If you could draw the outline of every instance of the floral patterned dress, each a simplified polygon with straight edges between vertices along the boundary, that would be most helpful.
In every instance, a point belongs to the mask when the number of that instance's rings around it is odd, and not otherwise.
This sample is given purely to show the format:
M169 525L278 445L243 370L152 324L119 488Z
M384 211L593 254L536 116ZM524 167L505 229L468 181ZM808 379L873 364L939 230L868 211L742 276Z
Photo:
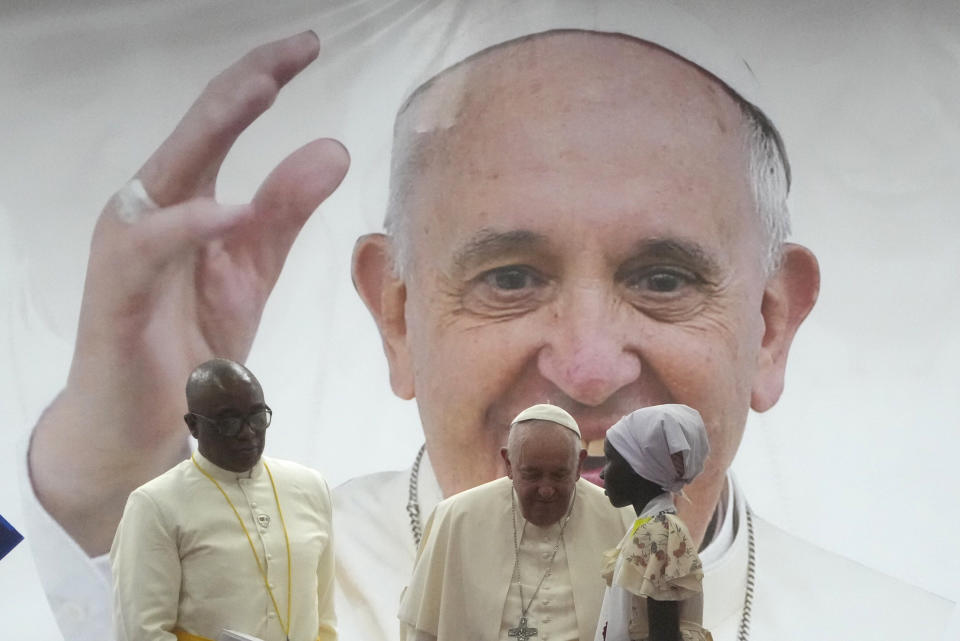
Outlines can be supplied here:
M601 612L596 641L642 641L648 638L647 596L660 601L680 601L680 628L682 641L713 641L710 633L702 627L702 566L694 544L684 523L674 513L662 511L650 516L638 518L616 549L606 552L606 563L603 575L608 585Z

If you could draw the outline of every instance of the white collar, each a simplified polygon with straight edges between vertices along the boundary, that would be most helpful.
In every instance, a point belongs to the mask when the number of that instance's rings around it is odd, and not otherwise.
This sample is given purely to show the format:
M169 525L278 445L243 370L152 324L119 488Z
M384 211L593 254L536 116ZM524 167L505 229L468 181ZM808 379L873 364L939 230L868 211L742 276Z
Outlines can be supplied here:
M711 540L699 552L700 558L705 567L709 566L720 559L732 545L735 537L734 514L734 503L731 499L734 483L732 476L728 473L725 485L717 505L715 513L716 524Z
M638 516L638 518L644 518L651 517L661 512L665 512L676 513L676 507L671 493L667 492L663 492L648 502L644 508Z
M739 617L744 602L749 552L747 518L747 503L732 473L727 471L727 486L722 494L718 509L723 509L719 528L713 539L700 553L704 571L703 587L704 601L703 621L709 626L716 626L734 617Z

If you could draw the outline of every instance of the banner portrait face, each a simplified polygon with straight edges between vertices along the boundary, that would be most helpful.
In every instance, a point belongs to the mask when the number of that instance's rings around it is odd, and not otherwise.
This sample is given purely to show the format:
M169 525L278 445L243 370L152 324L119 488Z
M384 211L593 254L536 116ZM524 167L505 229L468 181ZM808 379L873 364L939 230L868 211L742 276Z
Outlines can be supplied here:
M390 204L390 251L403 257L385 275L373 274L366 262L379 259L379 248L358 245L354 279L384 334L395 392L416 398L434 470L446 496L501 475L499 455L511 417L532 403L549 401L575 412L585 442L601 445L605 429L638 406L683 401L705 412L715 450L711 470L692 491L712 506L738 446L751 401L762 411L776 402L791 336L817 296L816 262L802 249L790 247L778 270L765 264L770 240L754 200L751 173L750 127L740 105L713 76L657 46L619 34L556 30L496 45L439 74L409 100L397 120L393 158L394 199Z
M12 95L2 120L9 139L0 174L0 281L3 293L2 405L8 412L3 514L27 539L0 564L0 585L26 585L4 613L18 631L22 612L55 630L49 602L63 629L101 632L109 622L109 585L101 573L79 597L62 592L61 567L95 568L110 539L83 526L116 518L87 511L98 495L86 471L104 450L114 462L131 450L106 422L151 426L166 452L186 445L183 359L168 356L220 350L213 336L242 333L239 357L257 374L274 415L266 454L314 466L336 487L338 542L356 574L383 569L401 579L414 560L414 511L422 525L439 499L503 475L499 451L513 415L535 402L561 404L578 420L589 455L584 475L599 472L604 430L635 407L676 401L699 409L710 434L711 455L681 512L699 538L728 494L728 471L756 514L799 538L956 601L958 562L933 551L906 555L883 532L892 514L925 527L930 550L946 549L960 500L960 485L943 460L960 442L956 429L960 308L947 293L959 272L956 165L960 139L960 86L952 60L960 30L948 1L908 13L890 0L865 17L852 6L783 9L741 0L725 7L691 1L676 15L657 2L640 13L635 3L534 2L506 10L496 2L400 2L385 7L240 3L228 16L209 3L140 7L91 3L85 8L49 5L2 9L3 77ZM211 78L254 45L312 28L321 40L320 57L290 81L205 175L194 195L245 204L285 155L316 138L337 139L350 155L346 178L310 195L323 203L294 221L257 214L242 238L276 267L252 289L263 299L244 315L193 311L240 309L231 263L209 260L235 247L228 238L194 243L148 278L146 321L139 339L102 353L113 317L96 306L144 272L152 241L107 261L103 206L153 153ZM754 105L775 129L767 147L774 158L785 149L792 232L784 245L763 210L744 104ZM377 609L363 634L392 638L395 599L348 584L337 606ZM279 202L321 174L330 146L259 201ZM27 466L27 446L35 423L57 397L45 420L68 416L64 452L44 454L57 429L37 433ZM364 533L370 517L389 523L396 549ZM196 297L163 283L196 267ZM58 486L44 478L62 479L77 499L54 498ZM179 203L162 199L148 175L147 193L165 208ZM186 317L200 319L185 332L170 329ZM211 274L227 283L210 296Z

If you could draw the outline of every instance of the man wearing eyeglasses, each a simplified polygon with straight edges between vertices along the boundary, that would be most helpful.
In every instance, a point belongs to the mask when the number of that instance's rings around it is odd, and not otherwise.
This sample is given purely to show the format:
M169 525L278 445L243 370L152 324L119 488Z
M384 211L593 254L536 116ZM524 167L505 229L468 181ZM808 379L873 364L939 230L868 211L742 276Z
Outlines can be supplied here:
M259 382L243 365L226 359L212 359L194 369L186 386L188 413L183 416L191 435L197 440L197 451L188 459L132 492L128 500L110 552L114 578L115 626L118 641L203 641L220 638L222 630L233 630L269 641L336 641L333 595L334 564L330 493L325 480L315 471L291 462L261 457L272 416Z

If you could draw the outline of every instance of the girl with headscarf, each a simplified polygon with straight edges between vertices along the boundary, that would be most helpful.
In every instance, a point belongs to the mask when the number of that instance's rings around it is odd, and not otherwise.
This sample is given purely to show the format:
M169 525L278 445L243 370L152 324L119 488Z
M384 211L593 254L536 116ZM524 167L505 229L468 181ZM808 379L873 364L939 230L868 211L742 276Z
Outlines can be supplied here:
M621 419L606 432L605 451L607 461L602 473L607 496L615 507L633 506L638 517L617 548L609 552L604 577L608 584L594 641L713 641L710 633L702 627L702 565L687 527L677 516L673 496L678 493L702 471L709 449L705 427L699 412L685 405L669 404L640 409Z

